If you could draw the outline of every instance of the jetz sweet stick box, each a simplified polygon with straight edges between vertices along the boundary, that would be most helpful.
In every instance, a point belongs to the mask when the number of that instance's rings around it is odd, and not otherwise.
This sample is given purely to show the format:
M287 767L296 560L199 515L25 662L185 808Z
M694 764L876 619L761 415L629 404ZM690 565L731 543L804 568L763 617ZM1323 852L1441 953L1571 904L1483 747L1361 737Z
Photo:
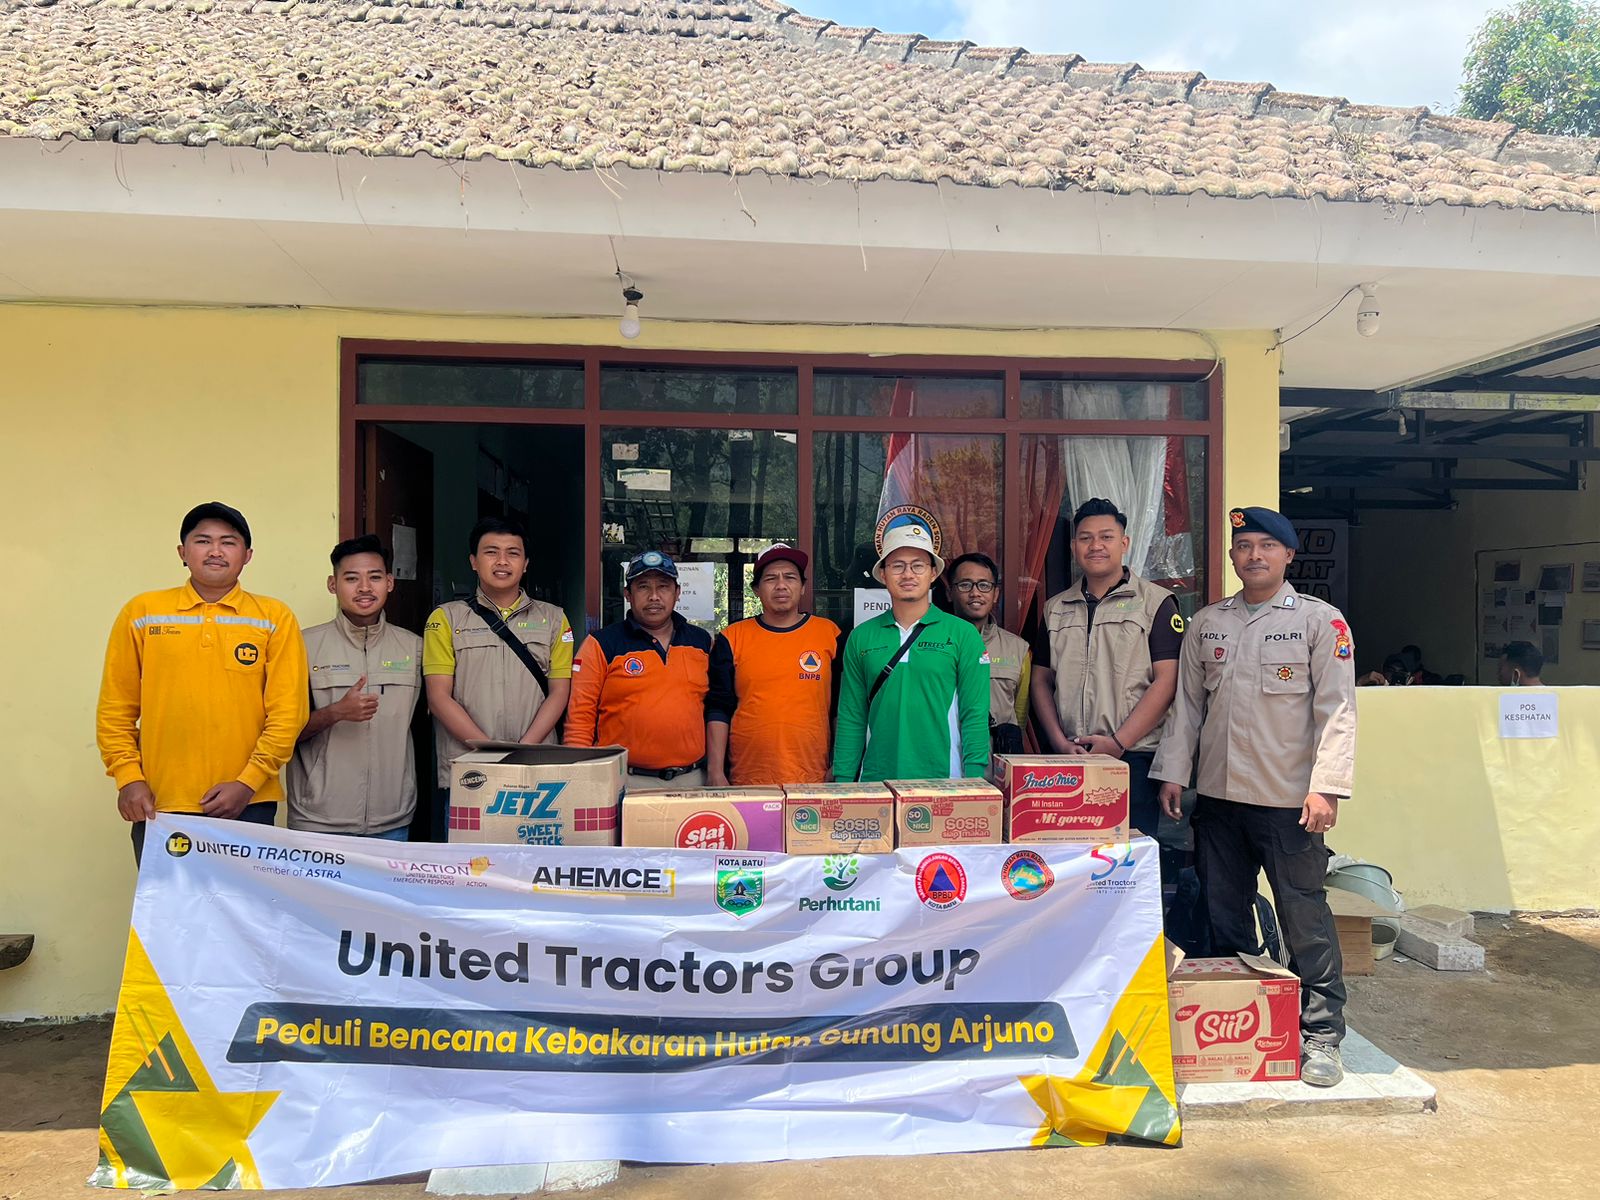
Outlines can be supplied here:
M1129 768L1123 761L1104 755L1066 756L995 755L991 764L991 777L1005 797L1007 809L1006 841L1015 842L1115 843L1127 840L1129 816Z
M483 741L452 762L447 837L450 842L544 845L616 846L619 832L619 807L626 779L627 753L622 747L568 747Z
M1003 797L994 785L978 779L942 779L936 780L886 781L895 798L897 843L900 847L934 845L995 844L1004 842Z
M752 788L696 789L675 792L646 790L627 793L622 806L622 846L739 851L784 851L784 794L782 788Z
M894 850L893 794L881 783L846 783L785 785L785 851L790 854L887 853Z

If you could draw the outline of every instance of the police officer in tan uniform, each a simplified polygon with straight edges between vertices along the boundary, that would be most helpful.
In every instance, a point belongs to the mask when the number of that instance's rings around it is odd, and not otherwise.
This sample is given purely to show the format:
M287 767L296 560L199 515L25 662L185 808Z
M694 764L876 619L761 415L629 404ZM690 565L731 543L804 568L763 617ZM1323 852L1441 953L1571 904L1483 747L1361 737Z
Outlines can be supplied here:
M1240 592L1197 613L1190 626L1181 657L1179 691L1151 776L1162 781L1161 804L1175 819L1198 747L1198 803L1193 819L1198 869L1217 954L1259 953L1253 911L1257 874L1265 869L1293 968L1302 980L1303 1081L1314 1086L1334 1086L1344 1076L1338 1048L1345 1032L1342 960L1324 885L1328 856L1323 836L1337 821L1339 801L1352 791L1356 726L1352 637L1341 611L1288 585L1284 573L1298 546L1293 524L1274 510L1253 507L1230 510L1231 561L1244 586Z
M1034 711L1052 751L1063 754L1096 753L1123 759L1129 766L1131 826L1152 837L1158 832L1160 810L1149 770L1177 684L1177 663L1185 626L1171 591L1142 579L1124 564L1129 548L1125 516L1109 499L1093 498L1080 505L1073 518L1072 554L1081 574L1077 582L1048 601L1036 635L1033 658ZM1168 877L1174 874L1171 863L1164 863Z
M967 553L953 560L946 573L953 611L974 625L981 635L990 660L990 724L992 748L997 753L1022 753L1022 731L1027 725L1032 654L1026 640L1004 629L994 617L1001 595L998 567L992 559L981 553Z
M391 552L371 534L339 543L330 554L333 572L326 583L339 608L333 621L303 631L309 664L311 711L287 770L288 824L292 829L406 841L418 794L411 724L421 693L421 637L389 623L383 610L394 585Z
M435 720L438 783L447 792L452 761L467 750L469 742L493 740L532 744L555 743L557 726L567 707L572 681L573 635L564 613L553 605L529 598L521 586L528 564L523 530L513 522L493 517L481 519L469 533L469 561L479 583L473 599L449 601L431 614L423 634L423 673L430 710Z

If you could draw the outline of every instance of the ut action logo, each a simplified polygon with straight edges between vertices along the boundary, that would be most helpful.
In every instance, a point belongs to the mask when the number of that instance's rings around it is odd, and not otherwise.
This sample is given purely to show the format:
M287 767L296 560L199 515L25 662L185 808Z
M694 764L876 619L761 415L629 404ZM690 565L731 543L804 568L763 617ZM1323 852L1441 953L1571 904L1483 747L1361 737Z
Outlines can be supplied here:
M555 808L555 802L566 786L564 781L545 781L526 789L516 788L500 789L485 811L485 815L496 815L549 820L558 820L560 815Z

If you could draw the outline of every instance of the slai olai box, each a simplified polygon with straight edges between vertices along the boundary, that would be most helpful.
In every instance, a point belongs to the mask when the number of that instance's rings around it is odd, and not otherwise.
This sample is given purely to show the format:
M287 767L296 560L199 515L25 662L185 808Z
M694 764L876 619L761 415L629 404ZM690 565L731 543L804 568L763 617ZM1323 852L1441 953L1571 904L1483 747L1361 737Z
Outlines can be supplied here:
M1129 769L1127 763L1106 755L1057 756L1023 755L994 755L990 774L1007 801L1007 842L1072 842L1101 844L1127 840L1129 813Z
M839 783L785 785L785 851L791 854L888 853L894 850L893 795L882 783Z
M626 795L622 807L622 846L742 851L784 851L784 791L775 787L729 788L676 791L637 790Z
M623 747L572 747L481 741L452 762L447 837L450 842L548 845L615 846L618 842L621 801L626 779L627 753Z
M908 781L886 781L895 798L897 842L900 847L932 845L993 844L1004 842L1003 797L993 785L979 779L940 779Z

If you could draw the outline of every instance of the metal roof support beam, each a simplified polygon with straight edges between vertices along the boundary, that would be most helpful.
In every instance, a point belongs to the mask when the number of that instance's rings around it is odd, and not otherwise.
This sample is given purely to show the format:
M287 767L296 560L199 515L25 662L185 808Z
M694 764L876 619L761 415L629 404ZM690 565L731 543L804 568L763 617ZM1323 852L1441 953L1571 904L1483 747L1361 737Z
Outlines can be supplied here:
M1294 444L1286 457L1290 459L1305 457L1324 458L1431 460L1483 459L1524 460L1554 462L1600 461L1600 447L1574 445L1563 446L1523 441L1511 443L1451 443L1429 442L1420 444L1409 442L1386 445L1361 442L1320 442Z
M1573 475L1563 479L1493 478L1452 477L1448 479L1431 479L1419 477L1380 477L1360 478L1338 475L1289 475L1281 479L1280 487L1284 492L1299 488L1318 488L1407 491L1470 490L1545 491L1579 490L1580 481Z

